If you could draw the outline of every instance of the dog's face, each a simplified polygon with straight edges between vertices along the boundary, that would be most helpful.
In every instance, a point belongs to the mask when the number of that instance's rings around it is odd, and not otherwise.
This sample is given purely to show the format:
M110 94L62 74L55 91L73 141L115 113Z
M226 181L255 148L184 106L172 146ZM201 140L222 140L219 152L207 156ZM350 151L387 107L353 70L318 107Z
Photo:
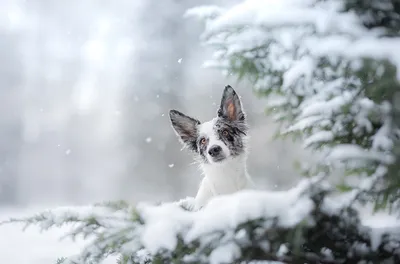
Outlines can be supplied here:
M243 111L240 99L234 90L231 86L226 86L222 95L221 104L216 117L210 121L202 123L196 119L187 116L176 110L171 110L169 114L173 129L179 137L184 145L196 154L197 158L202 162L211 164L220 163L230 158L239 156L245 152L246 134L248 129L245 115Z

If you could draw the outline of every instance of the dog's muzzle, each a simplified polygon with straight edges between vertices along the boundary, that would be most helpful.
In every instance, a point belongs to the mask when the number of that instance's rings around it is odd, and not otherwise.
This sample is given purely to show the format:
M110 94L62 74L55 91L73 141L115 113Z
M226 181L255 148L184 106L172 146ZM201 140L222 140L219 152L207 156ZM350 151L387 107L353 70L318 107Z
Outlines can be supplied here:
M208 151L208 153L211 158L213 162L217 162L221 161L225 159L225 156L223 152L222 147L217 145L212 145Z

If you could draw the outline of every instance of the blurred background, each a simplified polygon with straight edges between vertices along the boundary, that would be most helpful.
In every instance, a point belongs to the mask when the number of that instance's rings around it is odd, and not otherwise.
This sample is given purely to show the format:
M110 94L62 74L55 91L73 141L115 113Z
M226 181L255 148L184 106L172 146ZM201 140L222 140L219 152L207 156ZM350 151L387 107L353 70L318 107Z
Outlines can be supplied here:
M200 22L182 18L186 9L203 4L231 5L239 1L231 0L220 1L192 0L124 0L112 1L94 0L42 1L0 0L0 209L39 206L76 205L116 199L125 199L132 202L146 201L170 201L195 195L201 176L188 151L183 150L169 124L168 110L174 108L205 121L215 116L224 85L231 84L241 96L251 127L250 154L248 162L249 172L260 187L270 189L285 189L295 184L299 179L293 168L295 160L308 158L297 144L272 139L277 127L264 114L265 102L253 96L251 85L224 78L219 71L201 67L211 53L200 45L199 38L203 28Z

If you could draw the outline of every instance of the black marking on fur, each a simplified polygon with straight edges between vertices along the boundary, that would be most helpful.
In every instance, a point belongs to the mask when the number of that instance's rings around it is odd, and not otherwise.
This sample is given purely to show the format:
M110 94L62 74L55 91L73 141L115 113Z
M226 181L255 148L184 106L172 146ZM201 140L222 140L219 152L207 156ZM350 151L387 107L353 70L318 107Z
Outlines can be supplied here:
M203 136L202 136L198 138L197 143L197 147L198 153L201 158L202 161L204 162L208 162L206 155L207 155L207 150L209 142L209 139ZM207 139L205 144L202 144L200 143L203 138Z
M240 155L244 153L246 149L246 139L245 139L248 128L245 121L230 121L226 119L222 118L218 118L215 123L213 127L213 131L216 135L218 140L222 141L226 146L229 150L230 156L235 157ZM198 161L205 163L209 163L207 150L209 146L209 140L207 135L200 135L197 140L197 157ZM221 152L221 156L213 157L214 161L221 161L226 158ZM207 140L205 144L201 144L201 141L203 138ZM224 131L227 131L227 135L224 135Z
M169 114L172 126L174 130L184 144L191 150L196 152L197 150L198 125L201 123L198 120L185 115L177 110L170 110Z
M232 157L238 156L245 152L246 148L246 137L248 128L245 116L239 96L231 86L227 85L224 90L221 100L221 104L217 114L217 119L214 125L213 129L216 134L218 139L222 141L228 148ZM173 129L180 138L182 143L192 151L195 153L195 159L200 162L207 163L209 162L207 158L207 151L209 143L209 138L205 135L199 135L198 126L200 125L200 121L185 115L176 110L171 110L169 114ZM204 138L206 139L206 143L201 145L200 141ZM216 158L222 160L226 158L222 156ZM229 132L224 135L224 131Z
M248 128L246 123L243 121L229 121L223 118L218 118L215 125L215 130L217 131L218 139L222 141L226 145L230 151L230 155L237 156L245 152L246 146L246 141L245 139ZM228 131L227 135L224 135L224 131Z

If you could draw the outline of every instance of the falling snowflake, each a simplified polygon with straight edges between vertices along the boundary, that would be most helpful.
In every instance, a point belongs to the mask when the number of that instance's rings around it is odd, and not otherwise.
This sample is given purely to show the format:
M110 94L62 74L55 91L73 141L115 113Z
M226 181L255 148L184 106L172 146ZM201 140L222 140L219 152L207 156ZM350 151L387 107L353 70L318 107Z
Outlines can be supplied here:
M169 166L168 164L169 168L173 168L174 166L174 164L169 164Z
M146 139L146 143L149 143L153 140L151 139L153 138L149 137L147 138Z
M65 152L66 155L69 155L71 152L70 148L69 150L68 148Z
M184 58L180 58L178 61L178 63L181 63L183 59Z

